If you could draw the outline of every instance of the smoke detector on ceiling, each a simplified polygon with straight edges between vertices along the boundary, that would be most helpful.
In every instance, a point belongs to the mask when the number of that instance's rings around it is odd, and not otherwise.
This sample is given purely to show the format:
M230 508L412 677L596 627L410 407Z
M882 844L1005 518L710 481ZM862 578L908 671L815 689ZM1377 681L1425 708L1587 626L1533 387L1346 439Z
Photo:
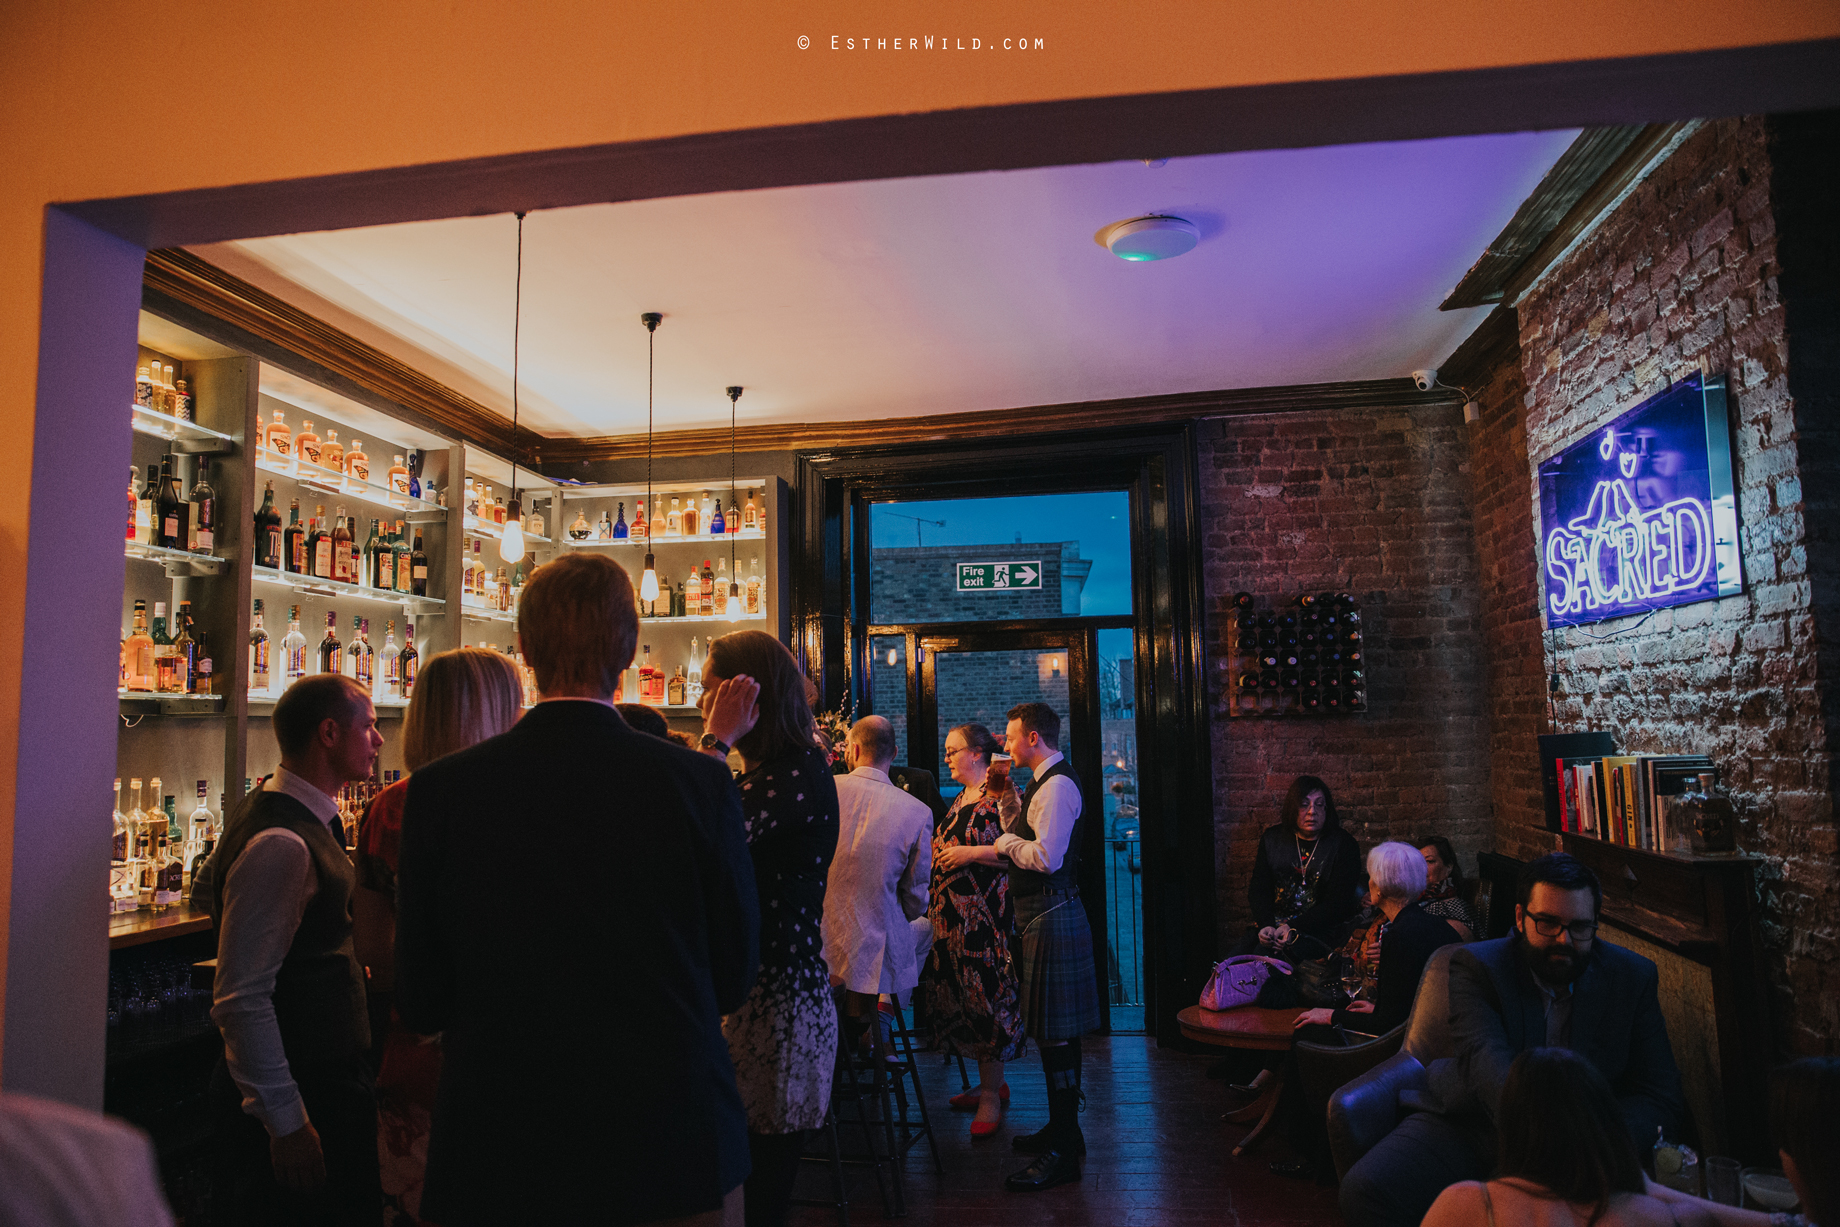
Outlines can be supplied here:
M1194 224L1182 218L1168 215L1150 215L1118 222L1104 228L1095 235L1096 240L1121 259L1136 262L1152 261L1172 258L1192 250L1199 241L1199 230Z

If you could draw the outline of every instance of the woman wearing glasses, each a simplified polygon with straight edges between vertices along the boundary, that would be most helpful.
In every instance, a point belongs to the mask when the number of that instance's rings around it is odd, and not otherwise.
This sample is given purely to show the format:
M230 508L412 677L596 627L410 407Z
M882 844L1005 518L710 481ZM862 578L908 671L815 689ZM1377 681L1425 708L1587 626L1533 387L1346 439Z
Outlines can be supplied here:
M1008 891L1008 875L999 865L994 844L1002 829L996 793L986 789L990 758L1000 745L983 725L971 723L951 729L943 751L952 778L963 787L935 834L929 911L934 941L925 977L932 1030L944 1051L978 1061L980 1080L976 1089L951 1098L952 1108L977 1111L970 1130L974 1139L995 1133L1008 1095L1002 1065L1021 1056L1026 1044L1020 1009L1018 980L1009 946L1015 915Z

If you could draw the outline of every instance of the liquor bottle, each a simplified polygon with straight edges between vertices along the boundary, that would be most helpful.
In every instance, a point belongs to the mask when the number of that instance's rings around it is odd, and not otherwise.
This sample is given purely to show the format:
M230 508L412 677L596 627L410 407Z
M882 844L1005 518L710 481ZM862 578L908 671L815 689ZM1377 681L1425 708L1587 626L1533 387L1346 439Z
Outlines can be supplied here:
M326 468L340 474L344 473L345 455L344 446L338 442L336 431L328 428L325 440L321 447L321 464Z
M725 531L729 534L735 534L740 531L742 522L742 514L735 502L734 496L731 489L731 496L725 521Z
M525 581L523 566L521 562L514 567L510 580L510 588L505 609L515 611L521 598L522 589Z
M174 651L174 642L167 630L166 606L165 602L155 602L152 635L153 659L155 671L155 690L162 693L173 693L178 691L178 663Z
M336 635L336 612L329 609L326 620L326 634L319 646L318 673L342 673L344 664L343 645Z
M388 470L387 483L389 490L401 500L409 495L409 472L404 463L404 457L399 453L393 456L391 468Z
M494 498L493 505L493 523L502 529L506 521L509 511L508 504L504 501Z
M495 598L494 607L500 611L508 610L510 606L510 580L505 566L501 564L497 569L495 580L494 594Z
M325 523L325 506L316 504L315 514L311 522L307 543L307 552L309 563L308 574L315 578L332 579L333 567L333 538Z
M131 463L130 470L130 480L127 489L127 499L128 503L125 533L125 540L130 543L138 540L137 518L139 511L139 469Z
M176 808L176 796L168 794L163 799L163 808L166 822L165 843L161 859L160 874L155 900L156 910L174 906L183 900L185 862L182 853L184 840L183 829L179 824Z
M270 641L264 626L264 606L262 598L255 598L254 604L253 624L250 639L250 671L249 686L253 695L267 695L270 689L269 668Z
M133 845L133 833L128 817L122 807L122 780L115 778L116 803L112 816L112 834L109 895L111 913L125 910L124 899L131 908L133 897L133 882L130 858Z
M354 438L345 454L345 471L348 476L362 483L368 483L369 479L368 455L363 451L363 444L361 439Z
M534 501L532 502L533 510L526 516L524 530L527 538L536 538L540 539L546 537L546 519L540 512L534 510Z
M115 863L125 862L128 858L131 842L127 828L127 817L122 808L122 780L117 776L114 780L115 802L112 819L112 832L111 861ZM140 781L135 781L137 789Z
M400 594L410 594L413 586L412 577L412 559L410 546L406 538L405 522L399 519L395 523L392 546L395 560L395 590Z
M730 586L730 577L727 570L728 562L727 558L718 558L715 577L714 606L713 612L720 614L726 612L725 608Z
M374 651L368 641L368 620L361 617L354 617L354 638L348 649L350 658L348 674L368 691L372 689L374 681L373 675Z
M647 539L650 534L650 525L646 518L644 502L635 502L635 514L630 527L630 538L635 541Z
M624 540L629 538L629 528L624 513L624 502L619 502L617 515L613 525L612 538L616 540Z
M195 415L196 408L195 399L186 380L180 379L175 382L175 415L182 420L190 422L196 420Z
M656 671L651 661L651 650L649 644L644 644L642 648L639 670L640 686L639 702L650 704L656 704L653 694Z
M145 545L156 545L158 538L158 527L156 503L159 491L158 470L156 465L149 465L146 479L139 489L135 514L136 542Z
M697 535L699 530L699 516L697 502L694 495L688 498L686 506L680 518L680 524L681 534L686 537L692 537Z
M432 489L431 483L425 483L422 479L424 455L419 449L410 449L406 455L406 467L409 473L407 491L410 497L419 500L428 495Z
M682 537L682 515L679 496L672 496L670 509L665 519L663 530L661 535L668 538Z
M745 611L749 616L761 613L761 578L759 574L759 558L755 557L750 560L750 567L746 587Z
M667 610L667 616L678 618L686 617L689 608L688 601L688 595L685 583L680 582L671 594L671 598ZM696 574L693 569L692 575Z
M759 514L755 500L755 492L750 489L747 503L742 513L742 526L745 531L754 532L760 528Z
M199 841L198 851L189 860L187 879L187 894L189 898L192 894L198 871L210 858L214 850L219 824L210 814L209 810L204 810L207 821ZM224 812L226 797L220 793L220 813ZM203 809L204 801L201 793L199 809Z
M723 535L728 532L728 518L724 516L721 503L718 498L715 502L712 517L709 522L708 530L711 535Z
M567 531L570 539L578 541L585 540L591 536L593 531L592 527L586 519L584 513L578 511L577 517L570 525Z
M380 577L379 554L382 543L379 518L372 518L370 522L370 533L363 547L358 570L359 578L355 581L366 587L377 588L383 586L378 582Z
M340 506L337 510L333 535L333 579L347 583L354 583L357 575L355 563L355 545L352 532L346 516L344 507Z
M669 706L686 706L687 679L683 666L679 665L676 672L671 677L668 682L666 702Z
M175 620L179 632L173 642L173 654L176 661L173 693L194 693L196 684L197 642L191 632L191 607L189 601L181 601Z
M208 461L201 458L198 464L198 477L189 495L190 512L187 547L190 552L208 554L214 549L215 511L215 492L208 480Z
M138 406L151 408L152 399L152 384L149 365L143 364L137 370L134 404Z
M132 629L124 649L127 663L125 689L135 692L151 692L157 688L157 671L155 661L155 646L148 629L146 601L138 598L134 604Z
M397 586L396 567L397 563L396 546L390 521L385 520L380 525L375 557L373 561L374 586L383 591L394 591Z
M158 803L162 781L155 776L151 781L149 794L145 805L136 809L137 904L141 909L152 910L162 864L160 853L165 836L166 822Z
M612 522L603 509L603 513L596 527L595 540L610 541L614 539L614 532Z
M291 472L293 452L291 429L285 424L283 410L274 410L272 421L267 428L264 441L272 461L282 468L283 472Z
M304 572L306 563L305 532L299 521L299 500L291 499L287 524L282 530L279 568L297 574Z
M472 477L465 477L462 497L463 515L467 520L477 521L480 514L480 488Z
M156 510L157 520L157 545L163 548L183 550L187 547L189 527L183 496L175 471L174 457L169 454L161 464Z
M700 575L693 563L687 579L681 586L684 595L681 602L674 601L670 612L671 616L683 616L696 613L700 607ZM684 608L677 608L680 603Z
M393 619L386 622L386 640L377 654L376 677L373 697L378 699L394 697L399 687L399 658L402 650L395 643L393 630L394 626Z
M126 812L126 880L116 910L132 910L138 905L141 868L144 860L143 849L146 816L142 806L143 780L133 777L130 782L130 799L133 807Z
M706 557L703 566L699 588L699 609L695 612L704 617L714 616L715 589L714 576L710 561Z
M319 467L322 461L322 445L319 435L315 432L313 423L309 420L303 420L302 428L294 442L297 461Z
M207 804L207 780L198 780L197 785L196 806L187 818L181 858L184 874L184 891L189 894L193 867L202 864L206 845L210 838L213 827L213 816Z
M702 530L709 535L717 535L722 531L716 527L715 521L720 517L720 503L707 490L703 497L699 522L702 526Z
M156 359L150 363L150 408L159 413L167 413L168 409L165 396L163 372L164 364Z
M279 516L274 505L273 483L271 479L266 484L262 503L254 514L254 539L257 565L277 570L282 568L283 532ZM198 493L195 487L194 496L195 501Z
M405 644L397 659L397 676L398 690L397 697L405 701L411 698L416 678L418 657L413 640L413 624L405 620Z
M194 673L192 693L199 695L210 695L214 693L214 662L209 648L207 632L195 626L193 630L197 644L195 656L196 661Z

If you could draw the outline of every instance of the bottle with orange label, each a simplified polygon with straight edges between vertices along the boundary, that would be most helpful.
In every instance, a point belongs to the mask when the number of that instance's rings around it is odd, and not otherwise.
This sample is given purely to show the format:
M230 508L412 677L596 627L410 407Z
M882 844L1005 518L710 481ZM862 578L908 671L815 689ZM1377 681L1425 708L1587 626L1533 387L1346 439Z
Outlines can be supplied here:
M363 451L362 440L354 438L349 449L345 452L345 470L347 475L359 481L368 483L369 479L368 455Z
M291 468L293 456L292 432L285 422L283 410L274 410L272 421L267 428L265 439L266 446L273 460L287 468Z
M321 462L324 467L341 474L344 472L345 450L338 440L336 430L328 429L325 440L321 448Z
M297 460L318 467L322 461L322 447L320 437L314 430L313 422L303 419L302 431L295 437L295 449Z

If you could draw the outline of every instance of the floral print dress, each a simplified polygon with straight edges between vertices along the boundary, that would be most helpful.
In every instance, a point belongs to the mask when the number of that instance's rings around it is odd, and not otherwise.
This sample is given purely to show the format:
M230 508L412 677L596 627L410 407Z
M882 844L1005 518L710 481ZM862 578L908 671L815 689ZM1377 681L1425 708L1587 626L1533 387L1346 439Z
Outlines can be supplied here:
M1002 829L996 798L980 790L963 792L935 833L929 913L935 939L922 983L927 986L929 1015L937 1045L945 1051L967 1059L1010 1062L1021 1056L1026 1046L1018 978L1010 949L1015 917L1005 870L977 863L950 872L939 869L941 852L953 846L992 846Z
M816 748L786 754L739 778L746 836L755 871L761 920L759 977L744 1004L722 1021L751 1133L780 1134L819 1128L827 1114L838 1041L838 1020L823 956L821 927L826 876L835 851L839 825L839 804L834 780L824 753Z

